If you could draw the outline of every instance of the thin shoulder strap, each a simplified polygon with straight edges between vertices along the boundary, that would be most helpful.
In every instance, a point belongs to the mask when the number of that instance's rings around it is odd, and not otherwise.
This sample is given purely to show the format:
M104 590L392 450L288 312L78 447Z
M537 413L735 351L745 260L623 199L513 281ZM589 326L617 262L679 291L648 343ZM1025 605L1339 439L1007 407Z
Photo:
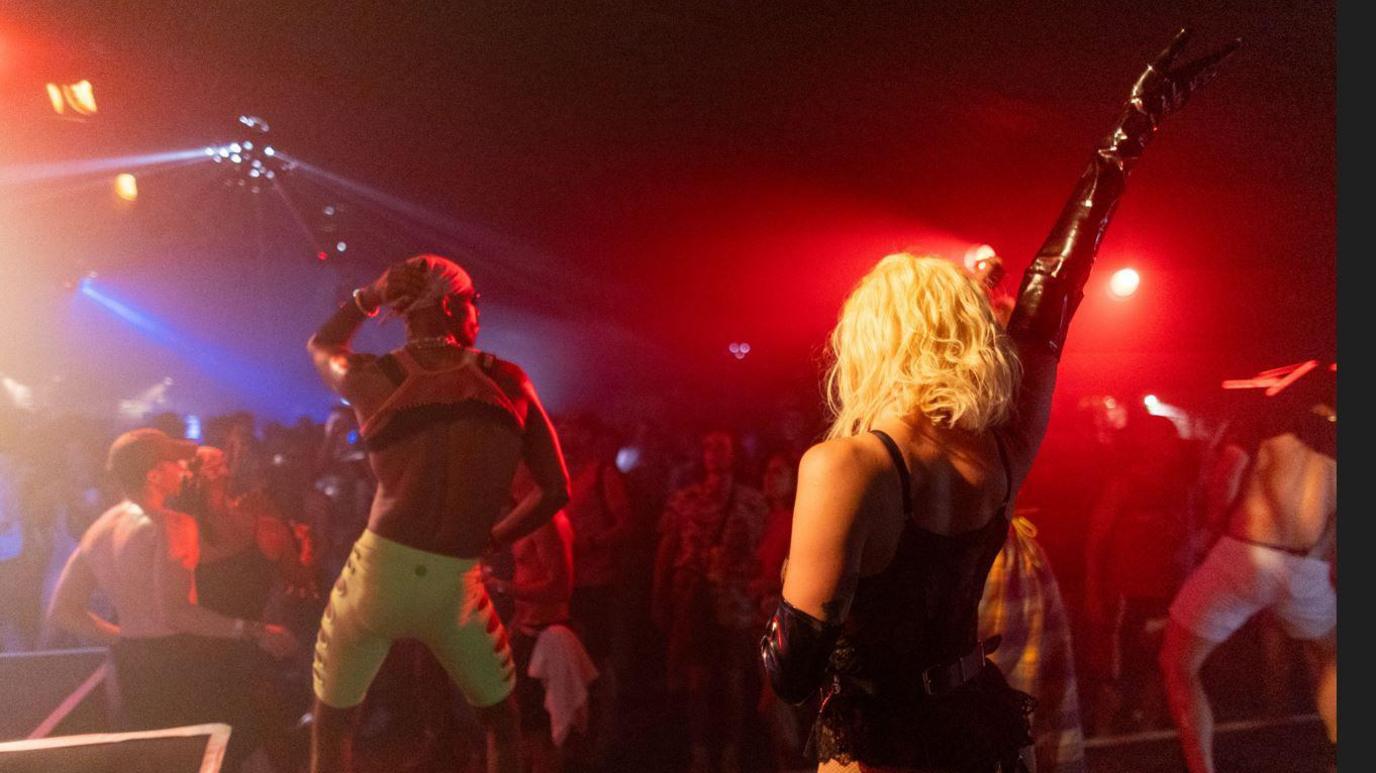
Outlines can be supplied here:
M1003 470L1005 479L1005 496L1000 507L1005 511L1005 516L1007 516L1006 510L1010 502L1013 491L1013 484L1011 471L1003 441L999 433L996 430L993 435Z
M904 514L908 517L912 515L911 487L909 470L897 444L888 434L881 430L871 429L870 431L882 441L889 454L900 479Z

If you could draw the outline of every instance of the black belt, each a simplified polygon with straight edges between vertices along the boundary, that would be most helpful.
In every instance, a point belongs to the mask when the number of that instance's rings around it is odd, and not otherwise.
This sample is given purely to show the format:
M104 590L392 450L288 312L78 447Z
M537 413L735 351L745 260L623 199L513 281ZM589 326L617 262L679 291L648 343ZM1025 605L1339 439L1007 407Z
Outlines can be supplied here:
M917 687L926 696L938 697L947 694L975 678L983 670L987 655L995 651L1001 642L1001 635L996 635L976 644L970 652L960 657L924 669L920 674L920 683ZM849 687L873 697L880 697L887 692L892 697L899 697L889 692L894 688L891 682L882 689L879 682L872 678L860 677L848 674L837 674L833 677L838 688Z
M956 659L927 668L921 675L921 682L924 693L930 696L938 696L946 694L963 685L977 676L984 667L987 654L994 652L1001 642L1001 635L996 635L978 643L969 653Z

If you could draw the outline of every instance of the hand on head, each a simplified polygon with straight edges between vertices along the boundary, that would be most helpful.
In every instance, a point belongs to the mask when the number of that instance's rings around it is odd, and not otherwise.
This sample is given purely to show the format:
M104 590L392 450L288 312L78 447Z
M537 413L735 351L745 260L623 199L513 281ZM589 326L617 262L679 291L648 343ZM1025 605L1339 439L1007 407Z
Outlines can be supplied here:
M427 275L423 267L409 263L399 263L390 267L363 290L367 301L374 306L390 305L399 312L403 311L420 296L426 287Z

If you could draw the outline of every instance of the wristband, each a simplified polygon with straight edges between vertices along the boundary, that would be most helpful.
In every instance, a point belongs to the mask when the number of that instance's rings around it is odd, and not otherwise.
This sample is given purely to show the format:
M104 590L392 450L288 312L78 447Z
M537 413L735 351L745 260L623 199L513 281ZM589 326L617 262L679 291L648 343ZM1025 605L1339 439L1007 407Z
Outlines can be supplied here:
M352 292L352 297L355 305L361 313L368 317L376 317L381 308L375 308L370 311L363 304L361 296L363 291L360 287Z

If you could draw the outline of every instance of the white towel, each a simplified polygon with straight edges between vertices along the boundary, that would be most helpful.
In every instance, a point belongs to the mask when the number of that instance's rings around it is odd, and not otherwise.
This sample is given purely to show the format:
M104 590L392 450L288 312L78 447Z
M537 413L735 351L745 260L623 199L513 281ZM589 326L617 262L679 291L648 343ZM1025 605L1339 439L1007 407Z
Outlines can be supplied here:
M541 631L534 647L527 673L531 678L540 679L544 686L544 706L550 717L552 739L556 747L561 746L574 726L585 729L587 722L588 685L600 674L574 632L563 625L552 625Z

